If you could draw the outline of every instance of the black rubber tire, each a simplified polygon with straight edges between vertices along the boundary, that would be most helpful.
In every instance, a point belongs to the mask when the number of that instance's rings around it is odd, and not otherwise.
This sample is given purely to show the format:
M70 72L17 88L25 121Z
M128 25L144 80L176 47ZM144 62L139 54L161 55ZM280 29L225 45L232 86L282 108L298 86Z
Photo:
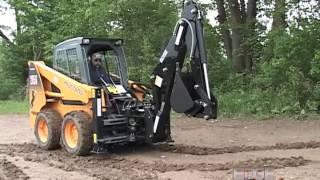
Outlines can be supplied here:
M38 146L42 149L47 150L51 150L58 149L60 146L60 137L61 131L60 133L61 128L62 118L61 118L59 113L53 110L47 109L46 110L40 111L37 116L35 121L34 132ZM46 123L48 128L48 138L46 142L43 142L40 140L38 130L39 122L41 119L45 120Z
M81 156L88 155L92 149L93 145L93 138L91 124L91 119L89 115L87 113L78 111L80 112L73 112L66 116L63 121L61 129L61 143L65 150L71 154ZM68 121L72 121L75 123L78 133L78 140L77 144L75 148L71 148L67 143L65 139L65 134L64 132L65 126Z

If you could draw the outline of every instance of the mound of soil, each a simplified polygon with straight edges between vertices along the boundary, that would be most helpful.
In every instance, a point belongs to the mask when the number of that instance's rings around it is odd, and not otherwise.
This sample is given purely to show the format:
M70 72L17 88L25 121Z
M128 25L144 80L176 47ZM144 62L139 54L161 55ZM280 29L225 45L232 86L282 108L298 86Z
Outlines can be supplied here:
M304 142L288 143L278 143L274 145L268 146L235 146L216 148L205 147L186 145L181 144L171 145L166 144L155 146L154 147L155 149L167 152L178 153L188 154L195 155L213 155L217 154L234 153L245 152L254 151L275 150L297 149L319 148L320 148L320 142L312 141L308 142Z
M9 161L4 157L2 158L0 158L0 179L7 180L11 180L15 179L20 180L26 180L30 178L20 169L15 165Z

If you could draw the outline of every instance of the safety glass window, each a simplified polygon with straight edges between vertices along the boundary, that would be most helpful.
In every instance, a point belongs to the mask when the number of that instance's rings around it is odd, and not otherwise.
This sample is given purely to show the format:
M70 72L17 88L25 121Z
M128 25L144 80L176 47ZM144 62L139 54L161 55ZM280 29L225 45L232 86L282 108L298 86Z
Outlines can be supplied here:
M79 57L78 57L76 48L71 48L73 49L68 49L67 51L67 55L69 67L70 76L75 79L77 80L81 80L80 67L80 62Z
M61 72L65 74L69 74L69 69L68 62L66 56L66 52L63 50L61 50L57 52L56 59L56 67L53 67L56 69Z
M106 51L100 52L103 58L102 59L102 64L114 83L119 84L121 83L120 78L120 74L119 63L118 58L114 52L115 51L110 50Z

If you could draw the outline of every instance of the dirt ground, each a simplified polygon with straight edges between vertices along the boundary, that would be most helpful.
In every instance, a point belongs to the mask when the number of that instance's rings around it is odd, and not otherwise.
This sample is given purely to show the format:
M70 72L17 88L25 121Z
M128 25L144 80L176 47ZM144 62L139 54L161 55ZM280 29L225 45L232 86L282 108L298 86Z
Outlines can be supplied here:
M172 131L175 144L161 144L150 146L125 146L113 148L108 154L94 154L84 157L71 156L62 150L48 151L40 150L35 144L33 132L28 123L28 117L24 115L0 115L0 179L40 179L61 180L66 179L70 180L91 179L181 179L185 180L204 179L233 179L237 180L252 179L281 180L285 179L292 180L320 180L320 121L315 118L307 121L300 121L284 119L276 119L264 121L237 119L221 119L215 122L196 119L183 116L175 118L172 122Z

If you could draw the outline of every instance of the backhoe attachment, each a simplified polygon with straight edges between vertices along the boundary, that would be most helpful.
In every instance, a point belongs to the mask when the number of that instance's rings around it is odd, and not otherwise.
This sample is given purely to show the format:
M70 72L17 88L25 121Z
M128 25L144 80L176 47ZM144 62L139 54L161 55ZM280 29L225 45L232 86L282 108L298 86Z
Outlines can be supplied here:
M153 93L156 116L155 117L153 129L155 138L159 141L163 141L163 139L170 139L170 112L171 108L178 113L184 113L190 116L208 119L215 119L217 116L217 101L211 90L209 83L207 64L207 55L204 42L203 31L203 15L198 4L190 0L189 0L184 4L184 8L181 16L174 29L173 34L162 54L159 64L156 67L152 75Z

